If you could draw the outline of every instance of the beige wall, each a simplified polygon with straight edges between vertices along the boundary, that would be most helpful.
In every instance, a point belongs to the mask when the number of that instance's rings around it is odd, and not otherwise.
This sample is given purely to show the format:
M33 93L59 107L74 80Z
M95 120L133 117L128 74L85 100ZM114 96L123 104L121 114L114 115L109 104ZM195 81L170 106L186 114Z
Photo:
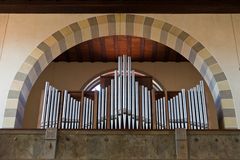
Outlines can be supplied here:
M16 73L25 59L37 45L58 30L74 22L82 20L93 16L97 16L97 14L11 14L8 21L7 28L4 28L7 25L0 25L0 44L4 39L4 44L2 48L2 53L0 61L0 128L1 126L8 92L12 81ZM202 43L206 47L219 63L226 75L233 93L234 103L236 108L239 128L240 128L240 74L236 52L236 48L231 20L231 16L228 14L213 14L209 15L203 14L173 14L160 14L156 15L148 14L148 16L168 22L180 28L188 33ZM233 23L236 29L235 34L237 38L237 47L240 48L240 15L233 15ZM0 14L0 24L6 24L6 15ZM6 29L6 34L5 39L3 32Z
M39 106L40 102L41 92L44 88L44 84L47 80L54 86L59 89L64 90L64 89L71 90L78 90L90 80L101 73L116 68L117 63L77 63L75 62L71 63L61 62L56 63L52 63L46 68L37 81L32 89L27 102L24 118L24 127L29 128L36 128L37 124L37 118L39 114ZM196 69L190 63L186 62L179 63L171 62L167 63L159 62L152 63L148 62L142 63L133 63L133 69L138 70L153 76L156 80L160 82L164 88L170 91L175 91L179 90L183 88L188 89L193 87L197 85L202 78ZM213 100L211 94L207 88L208 101L209 101L208 106L212 113L211 117L213 122L212 125L216 125L216 112L213 104Z

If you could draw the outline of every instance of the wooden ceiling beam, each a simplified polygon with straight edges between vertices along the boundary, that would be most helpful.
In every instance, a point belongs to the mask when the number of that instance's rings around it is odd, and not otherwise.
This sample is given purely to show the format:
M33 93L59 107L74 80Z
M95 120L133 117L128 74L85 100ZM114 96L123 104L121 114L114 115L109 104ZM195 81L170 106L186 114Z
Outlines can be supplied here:
M151 61L161 61L166 62L170 61L179 62L183 62L187 61L182 55L164 45L154 41L138 37L126 36L110 36L98 38L84 42L73 47L62 54L53 61L57 62L61 61L74 62L112 62L117 61L117 55L127 54L131 56L133 61L141 62L146 61L150 62Z
M170 0L148 0L150 1L142 0L87 0L0 0L0 13L240 13L239 0Z

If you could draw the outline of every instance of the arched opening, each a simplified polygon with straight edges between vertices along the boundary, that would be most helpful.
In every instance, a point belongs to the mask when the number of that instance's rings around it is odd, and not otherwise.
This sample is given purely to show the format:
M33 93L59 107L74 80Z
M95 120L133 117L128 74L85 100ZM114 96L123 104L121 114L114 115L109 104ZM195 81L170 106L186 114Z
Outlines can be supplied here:
M103 76L113 76L114 74L114 70L110 71L109 71L102 74L98 76L93 78L94 79L91 79L89 83L88 83L84 86L83 86L81 90L90 91L95 91L95 90L99 91L100 89L100 77ZM153 86L152 86L155 91L163 91L163 88L157 81L153 79L152 82ZM138 76L146 76L146 74L134 70L134 74Z
M231 91L225 75L222 71L216 60L211 55L202 44L185 32L174 26L165 22L148 17L126 14L118 14L114 15L108 15L91 18L81 22L72 24L55 33L37 47L26 60L16 75L9 93L5 113L8 113L11 109L11 113L15 112L15 116L9 116L9 114L5 114L3 127L22 127L25 108L27 98L32 87L40 74L50 62L63 52L78 44L87 40L105 36L118 35L127 35L145 38L161 43L173 49L182 55L191 62L200 73L208 85L215 102L218 113L218 119L221 124L223 124L223 128L236 128L236 118ZM26 70L26 65L30 66Z
M27 128L35 128L37 125L37 117L42 113L39 113L39 105L34 105L40 103L41 92L44 88L44 82L49 81L54 86L61 90L78 91L82 91L84 90L89 91L99 84L101 76L107 76L111 75L113 70L117 67L116 59L108 60L110 54L110 58L115 53L119 54L116 50L120 51L120 54L127 52L122 48L126 48L127 44L132 47L129 49L133 52L128 51L129 55L135 55L132 64L136 74L140 76L151 76L153 79L153 88L156 88L155 91L179 91L184 88L189 89L199 83L202 78L190 62L176 52L159 43L138 37L126 36L112 36L108 37L97 38L82 43L68 50L55 59L44 71L39 77L32 90L30 93L26 106L23 126ZM217 128L218 126L216 120L216 110L213 103L212 96L208 98L208 105L211 112L211 128ZM104 41L105 46L101 46L105 48L105 57L101 57L101 60L97 59L100 53L101 49L100 45L96 45L102 41ZM210 95L208 88L206 88L207 95ZM114 46L119 46L113 51ZM155 54L156 57L148 56ZM149 59L144 59L144 57L149 57ZM148 44L143 46L139 44ZM87 59L91 57L94 60Z

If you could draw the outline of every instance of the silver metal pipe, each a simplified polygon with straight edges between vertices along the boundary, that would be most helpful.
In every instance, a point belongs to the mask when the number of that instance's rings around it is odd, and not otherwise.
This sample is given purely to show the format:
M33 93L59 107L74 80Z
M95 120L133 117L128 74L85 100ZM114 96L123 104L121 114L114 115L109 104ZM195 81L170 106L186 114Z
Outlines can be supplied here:
M182 96L182 92L180 92L178 93L179 103L179 116L180 124L180 128L185 128L184 116L183 109Z
M94 117L93 113L94 107L94 101L92 101L91 112L91 129L93 129L93 125L94 119L93 121Z
M50 111L49 114L49 123L48 127L51 128L52 128L53 121L53 117L54 105L55 93L55 89L56 88L52 87L51 94L51 101L49 111Z
M74 106L74 121L73 128L76 129L77 129L77 115L78 111L77 113L78 107L78 103L77 99L75 99Z
M122 97L122 57L118 57L118 121L119 125L118 123L118 128L121 129L122 125L122 116L123 112Z
M70 102L70 95L68 92L67 99L66 111L66 115L65 119L66 117L65 122L66 122L65 125L65 129L68 129L69 120L69 116Z
M62 113L62 121L61 128L64 129L65 128L66 118L66 114L67 100L67 93L68 95L67 90L64 90L63 106Z
M157 99L156 102L156 115L157 125L157 129L161 129L160 124L160 99Z
M111 108L110 122L111 124L110 125L111 129L114 129L114 81L115 80L111 79L111 88L110 86L111 91L110 95L111 99L111 106L110 104Z
M159 128L162 129L163 129L163 107L162 98L158 99L159 101Z
M88 109L88 114L87 125L87 129L90 129L91 123L91 111L92 101L89 97L88 100L89 98Z
M148 94L147 96L148 92L147 87L144 87L144 95L145 93L144 97L145 101L144 100L145 104L145 129L148 129L150 127L148 126L149 120L148 113L149 113L148 98Z
M151 112L152 111L151 108L152 108L151 105L151 93L149 89L148 91L148 128L151 129L152 129L152 125Z
M139 85L137 81L136 80L135 85L136 93L135 91L136 95L136 107L135 105L136 109L136 113L135 117L136 125L136 129L139 129L139 116L142 116L140 115L139 114Z
M135 93L136 89L135 82L135 74L133 69L132 74L132 80L131 78L132 82L131 84L132 90L132 97L131 95L132 99L132 105L131 106L132 110L131 108L132 114L132 129L135 129L136 116L136 112L134 111L136 111L135 107L136 109L135 103L136 105L135 100Z
M88 115L89 111L89 98L86 98L86 102L85 109L86 107L85 112L86 116L85 117L85 121L84 125L85 129L88 129L88 117L89 113Z
M49 82L45 82L44 96L43 101L42 111L41 120L40 128L45 128L46 117L47 111L47 101L49 94L48 95L49 91Z
M193 125L193 129L197 129L196 113L195 109L194 96L193 89L190 89L191 101L191 107L192 113Z
M59 94L58 95L59 92L57 88L56 90L55 97L56 101L54 109L54 116L53 117L54 121L53 126L54 128L57 127L58 119L58 111L57 113L58 107L58 102L59 96L58 98Z
M132 92L131 83L132 83L131 78L131 58L132 57L128 56L128 68L127 66L128 74L128 82L127 80L128 87L127 92L128 90L127 97L128 102L127 106L127 110L128 122L128 127L130 130L131 124L132 120L131 122L132 109L131 100L132 96Z
M155 102L156 114L156 129L159 129L159 125L158 124L159 120L158 117L159 119L158 112L158 98Z
M172 113L171 118L172 116L172 129L173 129L177 128L175 126L175 114L174 116L175 111L174 113L173 99L171 97L170 102L170 104Z
M180 125L181 120L180 122L180 115L179 117L180 113L179 103L179 99L178 94L175 98L175 102L176 106L175 104L176 110L176 116L177 128L181 128L181 123Z
M161 97L162 109L163 113L162 122L163 120L162 125L163 123L162 129L165 129L167 125L166 114L166 110L165 106L166 108L165 103L165 97L163 97L162 99Z
M48 116L49 114L48 123L48 128L52 128L52 118L53 114L52 116L53 111L52 113L54 101L54 88L52 85L51 88L52 86L51 91L50 105L49 108L49 112Z
M72 114L72 129L75 129L76 119L76 100L74 97L73 101L73 105Z
M144 99L145 95L144 90L145 92L144 87L145 86L141 86L141 91L142 95L141 99L142 98L141 100L142 104L142 116L141 114L142 120L142 129L145 129L145 97Z
M168 104L169 116L169 123L170 129L174 129L172 127L172 113L170 100L168 100Z
M83 100L83 105L82 103L83 111L82 124L82 128L85 129L85 125L86 113L86 97L84 97Z
M74 98L70 97L70 103L69 110L69 114L68 118L69 116L68 121L69 121L68 124L68 128L71 129L72 119L72 111L73 99Z
M80 105L80 101L78 100L76 100L76 116L75 120L76 118L75 128L78 129L79 127L79 119Z
M158 99L159 101L159 108L160 114L159 112L160 116L159 118L160 124L160 129L163 129L163 124L164 126L163 122L164 124L163 117L163 113L164 115L163 108L163 98Z
M74 117L74 99L72 96L72 103L71 108L71 112L70 116L71 116L70 128L73 129Z
M105 111L104 112L105 105L104 101L105 103L105 97L104 99L105 95L105 89L101 89L102 91L102 98L101 96L102 101L101 99L102 105L101 118L101 129L104 129L104 121L105 115L104 117Z
M157 105L156 110L156 117L157 125L157 129L162 129L162 98L160 98L156 100L156 107Z
M177 125L177 115L176 117L177 113L175 99L175 97L173 97L172 99L172 103L173 107L172 105L173 109L173 113L174 121L173 119L174 125L174 129L178 128Z
M188 127L187 122L188 124L188 120L187 105L186 98L185 89L182 89L181 91L182 95L182 99L183 111L183 118L184 128L187 128ZM191 110L188 111L189 113L190 111Z
M44 128L48 127L47 128L50 126L49 125L50 118L51 108L51 104L52 90L52 86L49 86L48 94L47 105L47 112L46 116L45 127Z
M208 128L208 118L206 104L205 98L204 85L203 81L200 81L200 85L201 95L202 101L203 111L204 119L203 117L204 121L204 128Z
M189 109L190 123L189 121L190 125L190 129L193 129L193 123L194 125L193 120L193 116L192 112L193 114L192 107L191 95L191 91L190 90L186 91L188 92L188 99Z
M73 125L72 125L74 130L75 128L76 130L76 124L77 118L76 120L77 110L77 99L74 99L74 107L73 112L74 116L73 117L74 121L73 119Z
M54 104L53 119L53 126L54 128L57 127L57 123L58 111L57 113L58 109L58 102L59 96L58 98L59 93L58 95L58 89L55 89L55 95Z
M163 103L163 129L166 129L167 124L166 123L166 108L165 99L167 98L163 97L162 99Z
M77 129L81 128L80 127L80 122L79 124L80 120L80 113L81 107L81 103L82 102L78 101L78 105L77 118L78 122L77 120Z
M106 130L107 128L107 103L108 99L107 101L108 95L107 97L108 93L107 86L105 89L105 101L104 114L104 125Z
M57 101L55 113L56 113L55 116L55 127L57 127L57 126L59 122L58 123L59 116L60 102L60 97L61 95L59 91L57 91Z
M87 117L86 115L86 121L85 125L86 129L89 129L89 122L90 116L89 118L90 113L89 115L90 110L90 106L91 100L88 98L86 98L87 103L86 104L86 113Z
M190 117L190 121L191 129L194 129L195 122L193 121L195 121L194 118L193 106L191 105L193 104L192 101L193 103L192 97L192 93L191 89L189 90L188 91L188 97L189 105Z
M115 69L114 76L114 115L115 129L117 129L117 125L118 119L117 121L118 117L118 94L117 96L118 92L118 83L117 72Z
M55 124L55 113L56 115L55 111L57 100L57 90L55 87L53 90L54 99L53 97L53 104L51 110L51 121L50 119L51 123L51 128L54 128L55 126L54 122Z
M204 122L203 118L202 105L202 101L201 97L200 86L198 85L196 86L197 94L198 103L199 117L199 123L200 129L204 129Z
M126 118L127 114L126 116L127 108L127 103L126 99L127 97L126 98L127 94L126 96L127 92L127 86L126 82L127 84L126 80L127 82L126 71L126 55L123 55L123 127L125 130L126 126Z
M78 100L76 100L76 113L75 117L76 115L75 119L76 119L75 125L75 129L78 129L79 127L79 107L80 109L79 104L80 101Z
M88 111L88 119L87 128L90 129L91 129L91 117L92 109L91 111L92 107L92 101L89 97Z
M102 101L101 103L102 97L102 89L100 88L98 96L98 129L101 129L101 116L102 114L101 115L102 107Z
M173 119L174 129L178 128L177 127L177 123L175 122L177 122L176 117L176 107L174 102L175 102L174 98L176 97L173 97L172 100L172 105L173 115Z
M93 111L92 110L93 100L91 99L89 99L89 111L88 124L88 129L93 129L91 128L92 124L91 119L92 119L92 115Z
M73 100L72 104L73 102L72 107L72 121L71 128L74 129L75 129L76 117L76 99L73 99Z
M197 124L196 122L197 128L198 129L200 129L199 122L200 124L199 111L198 105L197 92L196 87L193 87L194 96L195 108L195 113Z

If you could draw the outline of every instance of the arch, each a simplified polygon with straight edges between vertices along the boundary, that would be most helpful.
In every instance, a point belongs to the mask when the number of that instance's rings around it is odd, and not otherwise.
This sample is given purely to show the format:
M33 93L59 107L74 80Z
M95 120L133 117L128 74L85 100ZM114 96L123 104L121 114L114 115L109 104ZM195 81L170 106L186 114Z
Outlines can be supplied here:
M115 68L113 69L109 69L101 72L92 77L84 83L80 90L84 90L88 91L92 89L93 89L92 85L95 86L95 85L99 85L100 83L100 76L104 75L113 74L115 69L117 69ZM136 73L144 76L148 76L152 77L153 83L154 83L158 85L158 87L155 87L162 91L165 90L165 89L161 83L156 78L151 75L147 73L134 68L131 69L135 71L135 76L136 74Z
M99 37L115 35L127 35L145 38L153 40L163 44L171 48L179 53L189 60L200 73L206 82L213 96L218 112L219 116L225 128L237 128L236 118L232 94L226 77L220 66L215 59L200 42L193 38L192 36L178 28L168 23L149 17L131 14L110 14L106 15L94 17L71 24L56 32L38 45L26 59L16 74L9 92L4 115L3 128L18 128L22 127L22 124L25 106L30 90L41 73L52 60L68 49L82 42Z

